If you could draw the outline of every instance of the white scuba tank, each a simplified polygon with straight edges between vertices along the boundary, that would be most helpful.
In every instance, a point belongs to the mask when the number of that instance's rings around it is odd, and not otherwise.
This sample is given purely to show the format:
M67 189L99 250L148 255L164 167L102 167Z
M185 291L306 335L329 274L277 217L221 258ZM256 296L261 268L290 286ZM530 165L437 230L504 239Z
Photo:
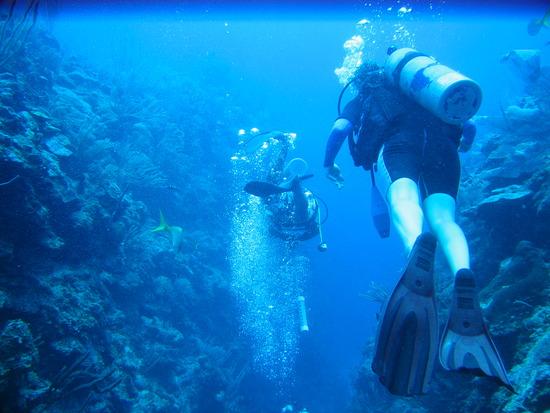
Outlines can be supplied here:
M481 88L476 82L452 69L439 63L433 58L410 48L402 48L388 51L389 55L385 63L384 71L386 78L391 85L398 86L401 91L445 122L452 124L461 124L472 117L479 109L482 98Z

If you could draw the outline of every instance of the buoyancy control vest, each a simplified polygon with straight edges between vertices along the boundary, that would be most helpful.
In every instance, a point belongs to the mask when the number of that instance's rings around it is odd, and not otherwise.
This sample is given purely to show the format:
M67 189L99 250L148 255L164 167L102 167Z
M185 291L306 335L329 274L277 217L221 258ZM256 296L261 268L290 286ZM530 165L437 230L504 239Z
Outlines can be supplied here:
M361 166L368 170L376 161L377 157L386 137L392 133L392 129L396 128L414 109L414 104L397 90L385 83L378 86L364 89L361 93L361 113L359 125L355 125L353 133L348 138L348 143L351 155L356 166Z
M387 238L390 233L390 218L388 208L383 196L378 189L375 182L373 167L376 162L378 154L387 136L391 135L394 128L398 128L401 122L406 121L414 111L414 104L392 87L383 82L374 87L363 88L361 92L361 114L359 124L355 125L353 133L348 136L348 143L351 155L356 166L361 166L370 172L372 184L371 189L371 213L374 225L381 238Z

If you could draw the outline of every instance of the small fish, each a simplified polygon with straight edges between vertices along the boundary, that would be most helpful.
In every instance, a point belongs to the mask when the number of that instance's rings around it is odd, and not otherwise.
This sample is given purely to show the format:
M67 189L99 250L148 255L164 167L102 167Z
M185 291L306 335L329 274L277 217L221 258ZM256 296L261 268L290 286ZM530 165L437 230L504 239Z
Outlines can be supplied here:
M160 221L159 226L151 230L154 232L161 232L165 231L169 233L171 237L172 246L175 252L179 252L182 243L183 233L183 229L178 226L170 226L167 222L161 210L160 213Z
M528 25L528 29L527 27L528 33L529 35L533 36L537 35L542 27L550 28L550 9L548 9L542 19L533 19Z
M168 184L166 187L167 190L177 192L179 191L179 188L176 186L172 184Z

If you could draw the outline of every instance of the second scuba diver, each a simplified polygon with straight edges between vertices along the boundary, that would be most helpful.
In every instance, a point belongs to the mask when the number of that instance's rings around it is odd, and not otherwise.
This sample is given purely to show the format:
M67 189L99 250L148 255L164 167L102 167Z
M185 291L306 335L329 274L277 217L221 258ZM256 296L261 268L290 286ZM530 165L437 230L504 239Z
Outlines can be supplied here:
M321 251L325 251L328 247L323 240L321 227L322 223L319 203L313 193L308 189L304 187L303 182L314 175L306 174L308 166L302 158L294 158L285 165L285 159L295 135L281 132L269 132L262 136L264 141L259 150L266 150L271 145L282 145L281 149L268 164L270 166L265 181L251 181L246 184L244 190L249 193L263 199L269 215L272 233L283 240L294 241L308 240L320 236L320 243L317 248Z
M432 58L415 50L390 48L384 70L371 62L363 63L354 80L358 95L348 103L333 125L326 147L324 164L328 178L341 187L343 180L340 170L334 162L343 142L347 138L355 164L371 171L389 206L392 221L408 253L408 263L385 307L378 331L372 369L379 377L380 382L396 395L414 395L426 392L438 352L441 365L448 370L465 370L494 377L507 388L513 389L483 317L478 297L476 277L470 268L470 260L467 242L462 230L454 221L460 174L459 150L468 150L475 135L475 125L469 120L476 112L481 102L481 91L475 82L438 63ZM439 328L434 293L434 259L436 246L439 241L455 279L453 298L449 316L442 338L438 339ZM424 217L429 225L430 231L423 230Z

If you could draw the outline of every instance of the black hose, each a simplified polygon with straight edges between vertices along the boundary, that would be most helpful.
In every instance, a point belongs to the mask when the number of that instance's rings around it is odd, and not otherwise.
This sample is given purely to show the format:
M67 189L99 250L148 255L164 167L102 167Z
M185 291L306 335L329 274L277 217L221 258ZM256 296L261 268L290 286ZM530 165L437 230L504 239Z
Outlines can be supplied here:
M347 89L351 84L352 83L356 81L361 82L367 77L378 73L381 73L381 69L375 69L377 70L372 70L367 72L363 74L359 77L358 76L354 76L342 89L339 95L337 107L338 112L338 116L342 115L341 114L341 101L344 94Z
M339 95L337 106L338 116L342 115L341 114L341 101L344 94L347 89L351 84L354 80L355 79L352 79L344 86Z
M325 211L325 216L323 219L322 218L320 223L321 225L323 224L328 220L329 214L329 209L327 203L321 198L317 195L313 194L314 198L320 202L323 206Z

